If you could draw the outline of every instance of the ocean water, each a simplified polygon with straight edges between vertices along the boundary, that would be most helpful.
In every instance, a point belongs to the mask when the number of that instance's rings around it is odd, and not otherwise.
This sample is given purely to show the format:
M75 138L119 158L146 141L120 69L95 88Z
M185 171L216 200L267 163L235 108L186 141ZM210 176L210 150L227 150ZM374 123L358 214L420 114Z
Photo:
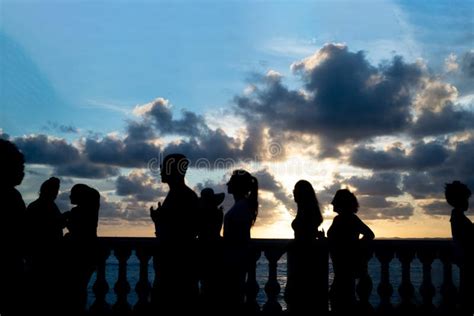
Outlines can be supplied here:
M128 261L127 270L128 281L131 287L131 291L128 296L128 302L133 306L137 301L137 296L134 290L139 278L139 261L133 253ZM106 263L106 277L110 289L106 297L107 302L110 304L115 304L116 298L113 288L118 277L118 261L114 256L110 256ZM264 287L268 279L268 261L262 256L257 263L256 271L257 279L260 289L257 298L258 303L263 306L267 299L264 289ZM393 294L390 302L396 305L401 301L398 292L401 280L401 264L399 260L395 258L390 262L390 281L393 287ZM373 306L378 306L379 298L377 292L377 288L380 282L381 266L377 259L373 258L369 262L368 270L373 283L373 288L370 299ZM436 291L433 301L435 305L439 305L441 301L440 291L443 280L443 265L438 259L433 262L431 271L432 281ZM411 280L415 290L414 302L418 305L422 300L419 291L423 278L422 271L422 264L418 259L414 259L411 264ZM287 267L286 254L278 261L277 272L277 278L282 290L278 298L283 309L286 309L286 304L283 298L283 295L287 279ZM94 295L92 288L96 278L95 272L89 284L88 304L90 305L94 300ZM453 264L453 281L456 287L459 287L459 270L457 266ZM154 273L152 261L150 259L148 278L151 284L154 279ZM329 287L332 282L334 277L331 263L329 261Z

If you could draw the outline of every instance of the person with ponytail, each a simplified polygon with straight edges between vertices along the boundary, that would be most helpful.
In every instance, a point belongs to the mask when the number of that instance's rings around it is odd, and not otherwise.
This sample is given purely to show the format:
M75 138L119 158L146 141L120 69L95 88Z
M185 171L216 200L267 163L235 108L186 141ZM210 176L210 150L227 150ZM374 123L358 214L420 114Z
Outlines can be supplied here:
M243 310L245 298L245 282L250 260L251 260L249 248L251 237L251 229L255 222L258 214L258 180L248 172L244 170L235 170L227 184L228 189L228 193L233 195L234 199L234 204L224 216L224 228L223 235L226 248L225 252L226 270L225 294L226 306L230 314L242 314Z

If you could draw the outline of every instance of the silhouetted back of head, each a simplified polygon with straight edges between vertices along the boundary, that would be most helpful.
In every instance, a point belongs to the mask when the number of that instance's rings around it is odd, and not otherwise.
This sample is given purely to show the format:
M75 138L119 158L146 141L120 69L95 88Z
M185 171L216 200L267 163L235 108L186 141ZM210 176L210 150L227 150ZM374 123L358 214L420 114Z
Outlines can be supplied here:
M189 164L189 160L182 154L174 153L176 154L170 154L165 157L161 165L161 174L162 182L167 183L172 182L176 180L183 180Z
M213 208L217 208L223 201L225 197L225 193L220 193L216 194L212 188L205 188L201 191L200 202L202 207Z
M354 194L347 189L341 189L336 192L336 193L331 203L333 205L334 209L335 212L340 214L347 213L356 213L358 212L359 204Z
M91 188L88 186L84 184L75 184L71 189L70 196L71 204L78 205L85 205L89 201L91 196L90 191L91 193Z
M87 200L87 204L96 210L98 210L100 207L100 195L99 191L91 187L90 186L87 195L88 196Z
M231 178L227 184L228 188L228 193L232 194L239 197L247 198L250 203L251 209L253 213L253 221L254 223L258 214L258 180L248 172L242 169L238 169L233 171Z
M0 185L3 186L12 187L18 185L22 182L24 175L24 156L12 142L0 138Z
M456 208L460 208L466 210L469 205L468 201L471 195L470 189L463 183L459 181L454 181L451 183L445 184L445 196L448 203L452 206Z
M44 181L40 188L40 190L39 194L41 198L49 200L53 200L57 197L60 186L60 181L57 177L52 177L45 181Z

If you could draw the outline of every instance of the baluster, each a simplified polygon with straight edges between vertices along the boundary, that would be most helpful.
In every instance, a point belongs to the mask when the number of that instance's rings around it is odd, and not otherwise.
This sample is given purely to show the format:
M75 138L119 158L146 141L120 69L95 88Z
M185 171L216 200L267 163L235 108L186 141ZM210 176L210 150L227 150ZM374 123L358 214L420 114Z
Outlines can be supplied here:
M256 314L260 312L260 307L257 301L257 296L260 288L256 279L256 264L259 259L261 255L261 251L255 248L251 248L250 253L248 267L248 271L245 291L246 295L245 308L248 314L253 315L251 314Z
M414 249L401 249L398 253L398 258L401 263L402 269L402 279L398 291L400 295L401 301L399 308L401 311L408 312L414 310L414 305L412 301L414 296L414 287L411 281L411 263L414 258Z
M455 307L457 290L453 282L452 275L452 264L453 256L451 246L443 249L440 253L440 258L443 264L443 283L441 287L442 302L441 307L441 312L447 313L453 311Z
M422 308L425 312L431 312L434 307L432 300L435 294L435 289L432 283L431 268L432 263L435 257L434 251L430 249L423 249L418 252L418 257L422 263L423 269L423 279L422 283L420 287L420 293L422 297L423 301Z
M263 311L265 314L274 315L281 313L282 308L278 301L278 294L280 293L281 287L277 279L277 267L278 261L284 253L284 250L280 248L271 248L265 250L264 253L269 263L269 277L267 282L265 286L265 291L267 295L267 301L263 307Z
M359 309L362 314L368 314L373 312L374 310L372 306L369 302L369 298L373 288L373 284L370 276L368 272L368 263L372 256L372 251L365 248L361 248L364 252L363 257L364 262L358 284L357 284L356 288L356 292L358 296L359 300Z
M114 287L117 298L116 302L113 307L114 312L121 315L125 314L129 314L131 311L131 307L127 300L127 297L130 291L130 285L127 279L127 262L131 254L131 250L126 247L118 247L114 249L114 253L117 258L119 262L119 266L118 279Z
M95 295L95 301L91 306L89 311L91 315L102 315L106 314L110 312L110 305L106 301L106 296L109 290L109 286L106 277L106 261L110 254L110 249L102 246L99 250L97 261L98 259L97 269L96 280L93 286L93 291Z
M393 257L393 251L388 249L382 249L378 251L377 250L376 255L381 264L381 274L380 283L377 289L377 291L380 297L380 301L379 310L382 312L386 312L392 310L391 299L393 292L393 288L390 282L390 278L389 265Z
M139 247L136 251L136 255L139 260L140 264L139 280L136 285L135 290L139 299L134 307L134 311L139 315L143 315L148 313L150 308L149 295L151 291L151 287L150 283L148 279L148 270L149 262L151 255L149 249L143 247Z

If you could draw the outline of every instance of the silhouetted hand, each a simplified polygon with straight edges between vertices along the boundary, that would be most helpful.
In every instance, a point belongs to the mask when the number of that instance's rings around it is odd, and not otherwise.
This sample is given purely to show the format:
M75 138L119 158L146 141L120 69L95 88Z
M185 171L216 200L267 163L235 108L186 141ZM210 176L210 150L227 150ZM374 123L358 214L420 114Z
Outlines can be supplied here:
M150 208L150 216L153 221L154 222L156 223L158 219L159 215L160 208L161 208L162 206L161 202L158 202L158 206L155 210L152 205Z

